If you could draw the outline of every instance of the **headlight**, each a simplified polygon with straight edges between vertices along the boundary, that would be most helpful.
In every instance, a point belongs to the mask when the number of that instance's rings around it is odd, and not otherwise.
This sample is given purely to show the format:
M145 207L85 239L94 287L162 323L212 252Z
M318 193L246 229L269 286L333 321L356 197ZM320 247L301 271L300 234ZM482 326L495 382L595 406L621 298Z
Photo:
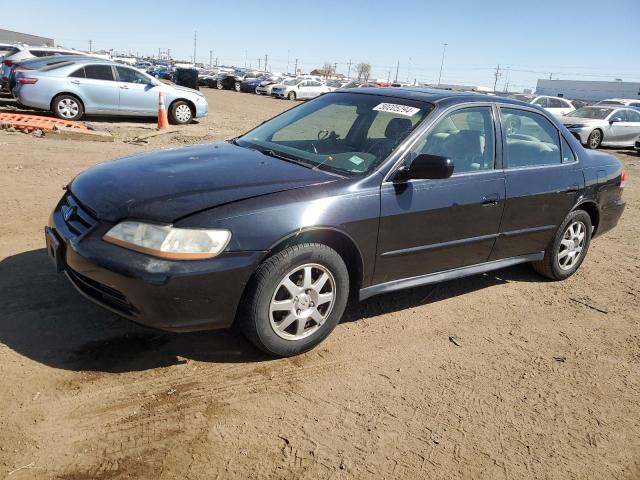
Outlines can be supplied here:
M135 251L167 259L188 260L211 258L219 254L227 246L232 234L227 230L183 229L134 221L123 221L113 227L103 236L103 240Z

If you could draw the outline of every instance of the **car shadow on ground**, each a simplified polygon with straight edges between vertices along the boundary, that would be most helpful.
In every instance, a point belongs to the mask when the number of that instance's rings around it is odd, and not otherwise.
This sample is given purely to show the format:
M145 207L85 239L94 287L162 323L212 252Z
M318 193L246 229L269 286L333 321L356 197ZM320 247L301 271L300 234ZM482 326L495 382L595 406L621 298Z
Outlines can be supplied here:
M170 333L143 327L104 310L82 297L63 276L56 274L44 248L11 255L0 262L0 301L4 307L0 322L0 348L8 348L35 361L52 367L76 371L119 372L138 371L179 364L187 359L216 363L258 362L271 359L254 348L241 334L233 330L187 333ZM438 302L444 299L512 281L541 281L525 266L449 282L378 296L361 303L353 302L348 308L342 322L351 322L409 308Z

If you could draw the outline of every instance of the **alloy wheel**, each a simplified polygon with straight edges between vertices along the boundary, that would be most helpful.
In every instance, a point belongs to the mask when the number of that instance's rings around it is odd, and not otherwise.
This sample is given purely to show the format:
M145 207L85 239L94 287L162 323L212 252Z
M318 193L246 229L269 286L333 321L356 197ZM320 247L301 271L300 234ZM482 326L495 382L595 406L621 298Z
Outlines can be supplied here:
M558 264L562 270L568 270L574 267L582 256L586 237L586 227L584 223L580 221L574 221L566 228L561 241L557 256Z
M596 149L599 145L601 141L601 135L599 130L594 130L590 136L589 140L590 144L591 149Z
M310 336L320 329L330 315L336 300L336 285L334 277L327 268L319 264L306 264L295 268L285 275L276 288L271 300L269 308L269 317L271 326L274 332L280 337L287 340L299 340Z

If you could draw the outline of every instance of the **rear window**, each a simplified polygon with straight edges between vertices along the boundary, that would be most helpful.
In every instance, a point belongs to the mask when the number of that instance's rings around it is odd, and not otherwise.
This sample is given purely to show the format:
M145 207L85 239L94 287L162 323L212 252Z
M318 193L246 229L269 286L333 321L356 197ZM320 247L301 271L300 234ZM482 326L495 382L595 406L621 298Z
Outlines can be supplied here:
M13 54L17 52L18 50L17 48L13 47L0 47L0 57L3 56L8 56Z
M109 80L113 82L114 78L112 69L110 65L85 65L84 70L86 78L92 79L105 80Z

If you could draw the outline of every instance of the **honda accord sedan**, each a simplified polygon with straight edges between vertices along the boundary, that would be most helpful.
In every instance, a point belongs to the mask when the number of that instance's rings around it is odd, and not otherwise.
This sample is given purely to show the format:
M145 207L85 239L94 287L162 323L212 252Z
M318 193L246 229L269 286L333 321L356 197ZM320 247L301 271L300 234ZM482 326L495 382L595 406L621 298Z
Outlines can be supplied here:
M360 88L326 94L293 108L230 141L139 154L95 166L73 179L52 214L45 232L47 249L56 266L85 297L121 315L145 325L177 332L228 327L235 323L254 344L273 356L288 356L307 351L325 339L341 319L349 297L365 299L375 295L528 263L548 279L561 280L573 275L585 259L592 239L615 227L622 213L625 176L621 163L611 155L586 150L553 116L539 107L511 99L431 90ZM517 119L518 129L503 126Z

